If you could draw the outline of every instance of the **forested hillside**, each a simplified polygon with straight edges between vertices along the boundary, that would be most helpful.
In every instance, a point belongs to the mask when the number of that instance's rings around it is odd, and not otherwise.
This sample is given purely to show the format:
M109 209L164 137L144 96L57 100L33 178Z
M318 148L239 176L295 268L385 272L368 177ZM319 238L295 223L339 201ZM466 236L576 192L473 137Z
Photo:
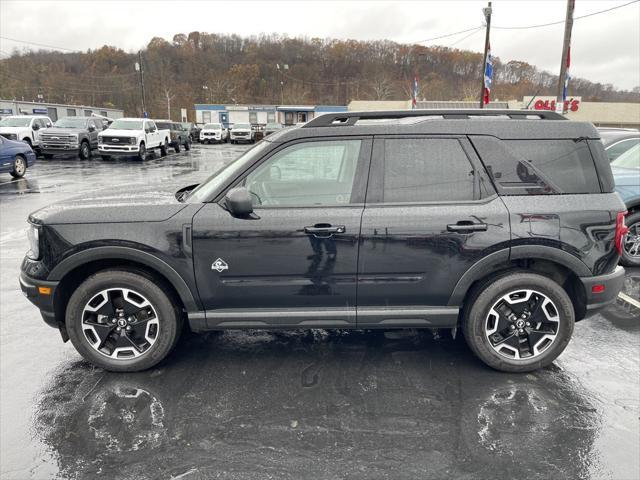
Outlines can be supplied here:
M482 54L449 48L404 45L388 41L368 41L290 38L274 35L244 38L239 36L194 32L175 35L171 42L154 37L143 52L147 106L153 116L166 116L168 98L172 106L172 116L177 120L180 106L192 109L194 103L345 104L354 99L409 99L414 73L419 77L420 97L429 100L471 100L477 98L482 64ZM41 94L46 102L75 103L124 108L127 114L139 114L141 109L139 76L133 67L139 56L113 47L106 46L83 53L64 53L43 50L14 54L0 61L0 98L34 100ZM555 94L557 77L522 61L503 63L496 59L492 99L520 99L525 95ZM640 92L617 91L613 86L573 78L569 94L582 96L584 100L619 101L640 101Z

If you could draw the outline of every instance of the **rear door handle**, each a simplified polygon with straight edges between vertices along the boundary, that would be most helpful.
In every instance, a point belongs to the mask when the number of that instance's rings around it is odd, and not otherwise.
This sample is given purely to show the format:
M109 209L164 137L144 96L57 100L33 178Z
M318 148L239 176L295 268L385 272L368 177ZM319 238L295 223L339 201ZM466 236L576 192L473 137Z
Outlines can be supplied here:
M483 231L487 231L488 227L486 223L475 223L468 221L460 221L455 224L447 224L447 230L453 232L464 232Z
M336 233L343 233L347 230L344 225L336 226L325 224L317 224L313 226L308 226L304 227L304 232L307 234L329 236Z

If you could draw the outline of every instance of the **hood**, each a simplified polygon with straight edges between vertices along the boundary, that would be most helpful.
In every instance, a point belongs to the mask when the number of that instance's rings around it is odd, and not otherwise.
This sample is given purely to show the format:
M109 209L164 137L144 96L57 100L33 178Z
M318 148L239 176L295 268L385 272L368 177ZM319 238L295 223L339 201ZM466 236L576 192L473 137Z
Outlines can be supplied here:
M29 221L36 224L63 224L146 222L160 222L166 220L176 214L187 205L175 199L175 193L182 185L167 185L151 187L132 187L119 190L107 189L96 191L90 194L76 197L50 205L34 212L29 217Z
M239 128L235 128L231 130L232 134L234 132L249 132L253 131L251 129Z
M50 127L41 130L40 132L46 134L54 135L58 134L62 135L77 134L87 132L87 130L83 128L59 127Z
M0 127L0 133L18 133L26 130L30 130L30 127L11 127L4 126Z
M113 129L109 128L100 132L98 136L123 136L134 137L138 135L143 130L127 130Z

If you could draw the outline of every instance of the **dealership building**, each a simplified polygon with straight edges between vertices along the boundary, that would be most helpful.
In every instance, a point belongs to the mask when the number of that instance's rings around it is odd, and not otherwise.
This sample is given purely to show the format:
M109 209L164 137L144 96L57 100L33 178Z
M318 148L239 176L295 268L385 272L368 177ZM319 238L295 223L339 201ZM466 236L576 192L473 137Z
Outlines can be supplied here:
M322 114L348 111L346 106L313 105L237 105L211 104L195 104L196 123L200 124L213 123L221 123L226 125L238 123L246 123L263 125L269 123L280 123L286 125L292 125L306 122Z
M0 117L5 117L11 115L46 115L54 122L61 118L72 116L88 116L97 115L113 119L122 118L124 115L124 111L120 109L79 105L69 105L39 102L30 102L14 100L8 100L0 99Z
M640 128L640 103L624 102L583 102L581 97L570 97L566 103L566 117L571 120L590 122L600 127ZM521 100L499 101L489 103L485 108L496 109L555 110L555 97L543 96L528 96ZM411 100L377 101L366 101L354 100L348 104L348 111L395 110L411 109ZM478 102L460 101L417 101L417 109L465 109L478 108Z

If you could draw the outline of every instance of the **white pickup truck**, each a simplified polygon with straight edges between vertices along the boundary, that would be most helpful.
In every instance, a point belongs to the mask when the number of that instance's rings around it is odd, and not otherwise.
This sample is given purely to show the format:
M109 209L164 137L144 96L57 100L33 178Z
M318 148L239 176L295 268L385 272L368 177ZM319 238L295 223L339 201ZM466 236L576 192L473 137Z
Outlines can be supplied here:
M40 144L40 138L39 133L41 129L44 129L52 126L52 122L50 118L46 116L32 115L16 115L3 118L0 122L0 135L10 140L18 140L27 143L34 149L39 150Z
M156 149L160 150L161 156L166 156L170 142L170 132L167 128L160 131L153 120L142 118L121 118L115 120L108 128L98 134L98 150L103 159L108 159L113 156L134 156L142 160L144 160L148 151Z

